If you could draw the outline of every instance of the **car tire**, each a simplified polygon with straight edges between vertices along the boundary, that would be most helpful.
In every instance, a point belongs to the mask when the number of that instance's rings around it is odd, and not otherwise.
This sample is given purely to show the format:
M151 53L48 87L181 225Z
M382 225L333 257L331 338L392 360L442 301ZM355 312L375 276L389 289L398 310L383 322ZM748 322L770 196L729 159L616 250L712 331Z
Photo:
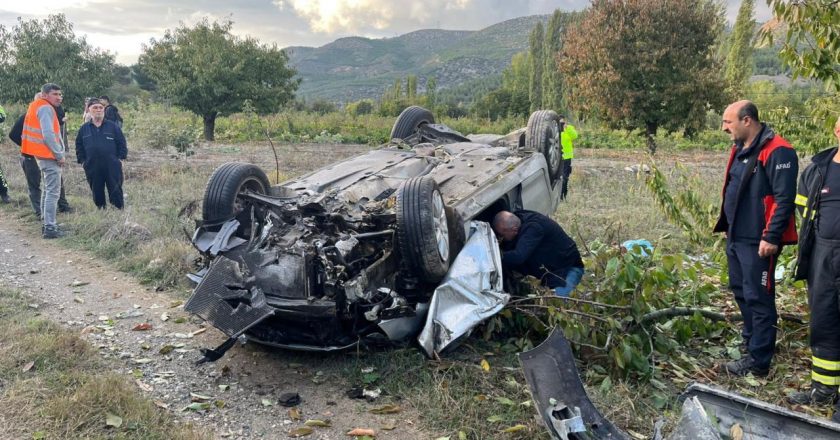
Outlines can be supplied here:
M550 182L553 183L559 179L562 175L563 162L562 153L562 149L560 141L560 120L559 116L556 112L549 110L540 110L531 114L527 124L525 144L526 148L535 151L541 152L544 156L548 165Z
M256 165L244 163L230 162L222 165L216 169L208 180L203 201L202 216L207 229L212 230L217 229L226 221L234 217L241 222L236 235L247 237L250 233L250 210L237 198L244 189L261 194L267 194L270 187L270 183L265 173Z
M433 114L427 109L417 106L410 106L403 110L396 120L391 132L390 139L404 139L414 134L421 125L428 124L434 124L435 120Z
M450 246L448 226L445 205L437 183L434 179L428 176L410 178L402 183L396 192L396 211L398 247L408 270L423 281L429 283L438 283L445 275L449 268Z

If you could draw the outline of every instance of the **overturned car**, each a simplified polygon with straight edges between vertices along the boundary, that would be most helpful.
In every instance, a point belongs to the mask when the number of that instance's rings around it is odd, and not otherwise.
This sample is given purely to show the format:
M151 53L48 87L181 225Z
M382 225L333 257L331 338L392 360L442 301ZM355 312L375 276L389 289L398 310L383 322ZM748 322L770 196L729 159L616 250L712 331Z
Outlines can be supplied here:
M504 135L464 135L436 122L430 111L417 106L405 109L394 122L390 142L377 149L273 186L258 165L231 162L218 167L208 181L203 202L202 218L192 240L203 256L203 268L191 276L198 284L184 308L204 318L227 335L229 340L216 350L205 351L205 360L215 360L239 338L284 348L320 351L344 350L366 340L399 341L415 335L422 326L432 293L467 239L471 220L490 221L499 210L527 209L547 214L556 210L563 164L558 136L562 129L557 113L546 110L534 112L525 127Z

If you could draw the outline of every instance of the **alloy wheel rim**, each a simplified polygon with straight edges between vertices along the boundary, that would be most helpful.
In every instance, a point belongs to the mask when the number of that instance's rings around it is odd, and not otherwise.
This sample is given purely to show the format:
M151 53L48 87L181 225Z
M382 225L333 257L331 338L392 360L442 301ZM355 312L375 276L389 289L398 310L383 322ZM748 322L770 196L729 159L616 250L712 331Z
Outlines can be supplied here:
M438 254L442 261L448 261L449 251L449 247L448 228L443 200L440 192L436 190L433 194L433 221L435 238L437 245Z

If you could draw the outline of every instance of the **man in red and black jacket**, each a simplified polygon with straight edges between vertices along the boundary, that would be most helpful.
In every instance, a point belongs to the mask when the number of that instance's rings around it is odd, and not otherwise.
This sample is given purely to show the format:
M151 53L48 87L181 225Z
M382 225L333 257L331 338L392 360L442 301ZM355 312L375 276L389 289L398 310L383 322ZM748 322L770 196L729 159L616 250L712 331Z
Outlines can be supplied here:
M713 231L726 233L727 241L726 251L729 269L729 284L744 319L742 335L747 352L740 360L725 363L724 370L730 374L742 376L751 373L760 377L768 374L775 347L777 318L774 275L777 259L783 245L797 243L794 216L794 206L798 168L798 158L791 144L760 122L756 106L748 101L739 101L728 106L723 115L722 128L734 142L726 172L720 217Z

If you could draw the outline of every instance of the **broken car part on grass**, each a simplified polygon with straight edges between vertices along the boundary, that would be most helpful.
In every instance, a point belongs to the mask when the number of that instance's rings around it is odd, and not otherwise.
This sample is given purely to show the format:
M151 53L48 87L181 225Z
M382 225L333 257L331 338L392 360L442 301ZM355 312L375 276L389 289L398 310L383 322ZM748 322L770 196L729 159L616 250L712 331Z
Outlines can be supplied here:
M526 127L504 135L464 135L434 121L432 113L420 107L409 107L397 118L391 133L392 141L382 147L273 186L258 165L230 162L219 167L209 179L203 202L203 220L195 231L193 243L203 255L204 267L192 277L198 284L184 309L205 319L230 337L220 348L205 351L204 362L218 359L239 338L288 349L327 351L347 349L361 342L400 341L416 336L426 321L430 303L439 317L452 307L477 306L466 295L450 295L436 303L431 297L468 239L472 220L488 222L501 210L528 209L550 215L557 207L563 163L559 144L561 124L555 111L533 112ZM448 291L475 289L476 296L488 286L497 297L501 292L501 271L495 270L468 288L459 280ZM443 348L430 342L456 339L440 334L453 329L439 320L423 343L431 355Z
M691 384L680 398L684 401L681 419L667 440L711 440L728 439L733 431L741 431L743 439L766 440L830 440L840 438L840 424L821 419L704 384ZM561 329L556 328L541 345L519 355L537 412L554 440L630 439L631 437L618 429L597 410L589 398L581 380L571 348ZM661 440L662 436L657 434L654 439Z

